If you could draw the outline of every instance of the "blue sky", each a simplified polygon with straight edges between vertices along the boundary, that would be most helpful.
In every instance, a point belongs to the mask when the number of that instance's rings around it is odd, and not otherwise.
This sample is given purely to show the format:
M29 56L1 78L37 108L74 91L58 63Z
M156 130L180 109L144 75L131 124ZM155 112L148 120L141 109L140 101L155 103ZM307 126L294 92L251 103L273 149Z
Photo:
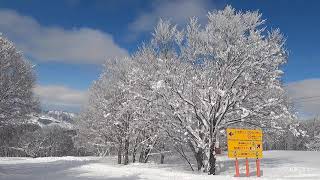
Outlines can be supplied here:
M130 54L144 41L149 39L153 26L160 17L169 18L175 23L184 24L189 16L197 16L204 19L207 12L216 9L222 9L228 4L239 10L259 10L267 21L268 28L279 28L287 39L287 48L290 54L288 63L284 68L285 74L283 80L288 87L291 97L296 98L310 96L320 96L320 50L319 46L320 38L320 13L318 9L320 5L320 1L286 0L248 0L244 1L222 0L213 1L205 0L157 0L153 1L143 0L111 0L107 1L101 0L57 0L53 1L33 0L24 1L18 0L0 0L0 31L17 45L20 50L35 64L38 77L37 93L40 97L45 108L51 108L77 111L84 100L85 92L93 81L98 78L101 68L101 63L107 58L123 56ZM300 102L300 111L312 114L317 114L320 104L320 100L315 102Z

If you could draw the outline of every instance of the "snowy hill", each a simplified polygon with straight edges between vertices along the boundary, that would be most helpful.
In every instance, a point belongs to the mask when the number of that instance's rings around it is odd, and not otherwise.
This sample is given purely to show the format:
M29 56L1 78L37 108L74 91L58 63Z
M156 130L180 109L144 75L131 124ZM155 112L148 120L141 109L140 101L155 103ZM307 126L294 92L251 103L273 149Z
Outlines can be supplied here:
M56 119L62 121L73 123L73 121L76 116L76 115L77 114L63 111L55 111L51 110L53 111L47 111L46 113L47 115Z
M0 179L13 180L20 180L29 179L38 180L42 179L53 180L59 179L62 180L83 180L87 179L98 180L106 180L110 179L117 180L136 180L140 179L149 180L210 180L241 179L248 179L243 177L239 178L234 178L234 160L229 159L223 155L218 157L218 174L214 176L209 176L204 173L196 172L192 172L184 162L175 157L171 157L167 159L168 164L147 163L147 164L136 163L125 166L121 165L116 165L116 157L107 157L103 158L95 157L57 157L35 158L12 158L4 157L0 158ZM261 162L262 177L258 178L255 177L255 165L254 160L250 160L250 167L251 175L250 179L265 179L270 180L281 179L297 179L320 180L320 152L294 151L266 151ZM241 174L245 173L245 166L243 161L240 161Z
M28 121L34 124L36 124L40 126L40 127L44 127L57 125L63 128L69 129L73 129L74 125L74 119L76 116L76 114L62 111L48 111L39 114L35 114L31 115L29 120Z

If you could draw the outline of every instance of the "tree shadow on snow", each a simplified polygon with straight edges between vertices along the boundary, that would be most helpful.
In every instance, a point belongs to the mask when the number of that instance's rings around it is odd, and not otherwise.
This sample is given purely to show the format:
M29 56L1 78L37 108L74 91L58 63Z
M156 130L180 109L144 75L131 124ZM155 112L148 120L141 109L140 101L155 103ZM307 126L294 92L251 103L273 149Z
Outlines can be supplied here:
M27 180L25 179L35 180L85 180L89 179L94 180L138 180L140 179L138 175L115 177L90 176L90 177L82 175L88 172L83 171L79 172L69 170L75 168L92 163L98 162L97 160L79 161L70 161L58 160L58 161L43 163L32 163L10 164L4 164L0 165L0 180Z

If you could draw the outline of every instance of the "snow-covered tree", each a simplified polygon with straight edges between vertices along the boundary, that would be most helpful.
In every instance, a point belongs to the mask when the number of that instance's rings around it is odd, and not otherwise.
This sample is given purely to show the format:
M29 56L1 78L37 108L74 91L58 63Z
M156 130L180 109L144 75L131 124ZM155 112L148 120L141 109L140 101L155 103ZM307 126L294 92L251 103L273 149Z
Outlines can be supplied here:
M283 119L290 117L283 88L280 80L282 73L280 67L287 61L287 56L282 35L277 30L268 32L262 26L264 22L261 18L261 14L254 12L237 12L228 5L224 10L208 13L208 23L202 28L193 17L186 29L179 31L167 21L160 21L155 30L153 41L154 52L158 53L158 60L167 64L163 70L164 78L161 82L165 82L165 86L168 91L164 91L164 96L170 96L165 100L173 110L174 118L184 129L188 138L191 142L196 155L200 151L205 152L201 162L210 174L215 174L215 157L214 148L218 131L229 126L242 125L249 127L273 127Z
M23 58L22 54L14 47L13 43L8 40L0 34L0 125L7 125L13 123L17 123L24 119L27 114L34 111L37 107L37 103L33 95L33 89L35 82L35 76L31 64Z
M307 142L305 142L306 144L307 149L313 151L320 151L320 120L319 118L315 118L311 120L307 120L300 122L303 123L304 123L307 129L308 134L308 138L309 137ZM296 132L299 133L299 132L300 131Z
M101 118L94 123L98 124L108 122L102 126L112 129L108 132L118 133L107 137L118 137L119 148L125 140L130 144L131 140L137 138L136 144L148 142L146 147L140 151L149 153L151 149L155 147L159 139L169 138L174 141L178 152L183 155L180 147L189 146L198 164L198 170L202 169L210 174L215 174L215 147L219 137L219 133L229 127L239 127L262 128L276 131L281 127L285 127L292 119L281 81L281 77L283 73L280 69L287 59L287 54L284 44L284 40L279 30L267 31L261 16L258 12L236 12L232 7L228 6L223 10L215 11L208 14L208 22L203 27L198 23L196 18L191 18L190 23L179 31L176 25L172 25L169 21L161 20L156 27L150 43L145 44L129 59L125 61L116 60L106 65L105 70L100 78L93 86L94 101Z
M320 134L319 134L315 136L314 136L307 145L306 145L309 150L316 151L320 151Z
M139 106L136 106L134 94L131 91L134 80L132 76L131 68L133 67L131 59L121 59L119 60L111 60L106 63L104 70L100 77L93 85L90 91L89 113L94 116L83 120L90 122L89 127L94 133L99 135L100 142L105 145L108 144L116 148L118 152L118 162L121 163L122 153L124 153L124 164L128 164L129 160L129 145L131 140L138 134L135 130L136 115L139 111Z
M26 133L21 137L20 146L27 155L27 156L36 157L60 156L74 155L75 151L74 144L72 138L75 132L71 130L67 130L59 126L55 125L53 126L44 127L32 132L30 131Z

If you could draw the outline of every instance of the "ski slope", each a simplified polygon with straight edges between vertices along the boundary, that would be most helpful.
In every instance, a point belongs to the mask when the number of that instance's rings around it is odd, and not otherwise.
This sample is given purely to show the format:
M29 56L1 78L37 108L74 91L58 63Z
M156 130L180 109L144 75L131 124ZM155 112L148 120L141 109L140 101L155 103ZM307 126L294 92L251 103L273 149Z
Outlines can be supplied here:
M38 158L34 159L30 158L0 158L0 180L7 180L84 180L88 179L95 180L171 180L197 180L251 179L256 179L255 174L255 164L253 160L250 164L251 177L247 178L243 177L239 178L234 178L234 161L224 156L218 156L218 175L214 176L209 176L203 173L197 172L192 172L184 162L173 157L166 159L168 164L149 163L145 164L136 163L125 166L115 164L116 160L114 157L98 158L100 157L58 157ZM286 151L268 151L264 153L264 158L261 162L261 168L263 175L260 179L320 179L320 152ZM240 164L242 175L245 172L243 160Z

